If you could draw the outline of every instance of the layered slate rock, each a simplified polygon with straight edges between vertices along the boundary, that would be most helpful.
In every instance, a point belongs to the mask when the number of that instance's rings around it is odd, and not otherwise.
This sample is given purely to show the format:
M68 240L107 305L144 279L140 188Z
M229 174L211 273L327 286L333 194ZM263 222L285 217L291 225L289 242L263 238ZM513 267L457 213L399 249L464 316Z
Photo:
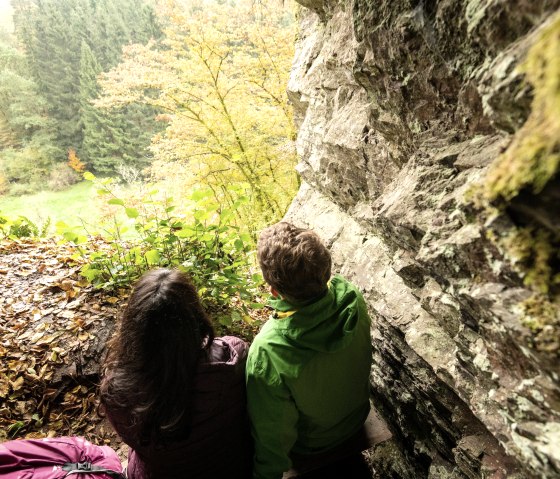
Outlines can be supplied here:
M560 35L559 1L378 0L301 0L301 26L289 91L299 129L297 145L303 184L287 215L288 220L317 229L332 249L337 270L363 289L373 317L374 366L371 374L372 398L394 431L394 441L370 452L373 468L383 478L560 478L560 391L558 385L558 303L556 246L559 242L558 174L551 170L538 188L523 183L514 194L485 195L488 172L505 158L535 116L553 129L559 122L536 109L537 88L526 79L523 65L544 34L553 39ZM524 236L529 238L527 258L517 261L512 249ZM540 150L535 161L553 157L559 150L556 144ZM536 250L531 238L545 238L547 255ZM549 283L529 281L540 270ZM555 66L541 61L544 79ZM548 38L544 46L556 45Z

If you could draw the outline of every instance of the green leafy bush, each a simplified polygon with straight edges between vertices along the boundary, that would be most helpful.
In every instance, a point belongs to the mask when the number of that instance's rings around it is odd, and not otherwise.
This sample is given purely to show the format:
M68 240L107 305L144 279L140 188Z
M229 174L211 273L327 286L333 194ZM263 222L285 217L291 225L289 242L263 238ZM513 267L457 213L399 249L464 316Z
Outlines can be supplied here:
M250 275L251 252L254 248L254 241L250 235L231 223L237 207L247 200L239 199L233 207L225 209L215 202L212 191L201 189L194 192L190 199L192 206L190 215L176 213L177 207L171 198L161 200L156 197L156 191L151 191L135 202L120 198L112 191L111 180L98 180L89 172L83 177L96 183L99 194L107 198L106 203L122 208L129 221L123 222L113 215L113 224L104 231L108 241L99 241L93 236L86 236L76 228L70 228L64 224L57 225L60 234L78 247L78 255L86 261L80 272L89 281L98 287L111 289L130 285L147 270L156 267L180 268L191 277L204 301L226 306L235 297L249 302L255 295L256 289L262 280L259 274ZM131 235L130 225L134 228Z
M44 237L50 225L50 218L42 225L38 225L25 216L19 216L14 219L12 219L6 216L0 215L0 235L4 238L12 239L30 237Z
M0 171L4 179L9 185L9 194L13 196L28 194L38 191L44 188L45 184L45 178L49 178L52 167L55 165L55 160L58 150L38 142L31 142L21 148L6 148L0 151Z

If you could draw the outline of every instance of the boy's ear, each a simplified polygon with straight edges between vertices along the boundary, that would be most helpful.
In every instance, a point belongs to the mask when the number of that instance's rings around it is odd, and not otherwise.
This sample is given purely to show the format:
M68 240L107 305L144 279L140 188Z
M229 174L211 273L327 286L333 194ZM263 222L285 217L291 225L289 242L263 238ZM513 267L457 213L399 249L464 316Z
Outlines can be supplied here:
M270 289L270 293L271 293L273 297L278 298L280 298L280 295L277 290L275 290L271 285Z

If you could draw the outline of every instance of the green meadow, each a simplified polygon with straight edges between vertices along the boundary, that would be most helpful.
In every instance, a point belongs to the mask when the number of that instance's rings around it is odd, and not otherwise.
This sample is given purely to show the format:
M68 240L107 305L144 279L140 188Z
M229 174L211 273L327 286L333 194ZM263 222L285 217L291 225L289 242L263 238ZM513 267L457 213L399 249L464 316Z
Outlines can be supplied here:
M51 225L55 225L59 220L71 225L80 224L82 218L86 223L93 224L97 222L99 214L94 202L96 190L93 184L88 181L83 181L64 191L44 191L29 195L0 197L0 215L5 215L11 218L19 216L25 216L39 226L50 220Z

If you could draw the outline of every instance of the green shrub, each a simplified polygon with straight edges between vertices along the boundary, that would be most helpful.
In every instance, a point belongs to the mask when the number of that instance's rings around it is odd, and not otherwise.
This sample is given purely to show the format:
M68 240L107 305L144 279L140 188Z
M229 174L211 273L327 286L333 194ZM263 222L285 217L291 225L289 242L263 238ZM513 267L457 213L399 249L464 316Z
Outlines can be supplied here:
M0 196L4 195L7 193L8 193L10 186L8 181L2 173L0 171Z
M50 218L44 224L40 226L35 223L25 216L18 216L15 220L3 215L0 215L0 235L4 238L14 239L28 237L44 237L50 225Z
M97 287L111 289L130 285L147 270L156 267L180 268L190 276L197 287L203 301L219 305L228 305L234 297L251 302L261 281L260 274L250 274L251 252L254 248L254 242L251 236L230 223L234 216L236 208L241 206L244 200L240 199L232 208L223 209L215 200L211 190L196 190L191 197L193 207L189 216L177 213L172 199L160 200L156 198L156 191L150 191L135 203L118 198L111 189L111 180L98 181L90 172L83 177L97 183L99 194L108 198L107 203L123 209L135 235L130 235L129 228L114 215L111 227L105 230L106 240L100 242L91 236L87 237L64 224L58 225L58 230L66 240L75 244L78 249L77 255L86 260L80 273Z
M31 183L37 180L44 181L44 179L49 173L52 164L52 160L48 152L42 150L38 147L32 145L28 145L20 149L7 148L0 153L0 160L4 176L11 182L24 183Z
M37 181L32 182L16 183L10 184L8 191L9 196L18 197L18 196L31 195L36 193L41 190L43 185Z

